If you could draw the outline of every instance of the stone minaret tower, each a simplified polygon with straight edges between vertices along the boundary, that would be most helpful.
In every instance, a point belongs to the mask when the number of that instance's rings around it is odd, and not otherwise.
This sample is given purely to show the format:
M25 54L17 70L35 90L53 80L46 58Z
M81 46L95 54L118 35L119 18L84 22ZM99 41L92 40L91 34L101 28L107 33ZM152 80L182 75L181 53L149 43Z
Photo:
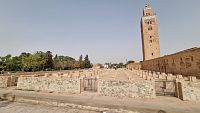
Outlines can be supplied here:
M153 59L159 57L160 57L160 46L159 42L158 25L157 18L152 9L149 5L145 5L145 7L143 11L143 15L141 19L141 32L142 40L143 56L143 61Z

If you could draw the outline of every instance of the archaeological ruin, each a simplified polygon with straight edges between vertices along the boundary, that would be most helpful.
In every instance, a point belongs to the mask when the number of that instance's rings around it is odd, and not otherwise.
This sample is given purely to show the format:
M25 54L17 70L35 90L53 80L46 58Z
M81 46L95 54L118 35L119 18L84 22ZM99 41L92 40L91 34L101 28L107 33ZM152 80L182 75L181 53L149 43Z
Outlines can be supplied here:
M3 88L15 86L17 90L30 91L38 91L50 93L76 94L80 94L86 92L92 92L96 93L100 96L107 96L123 98L150 98L152 99L157 97L155 96L170 96L179 98L183 100L200 101L200 81L194 76L184 77L181 75L177 75L162 73L154 71L142 70L127 70L121 69L117 70L111 69L102 69L94 70L90 70L78 71L73 71L53 73L49 73L28 75L24 75L18 76L18 80L11 80L16 78L9 76L0 76L0 87ZM110 76L114 73L119 73L118 75ZM122 75L122 71L126 76Z
M131 63L126 66L126 69L134 71L134 70L138 70L141 77L147 80L155 80L155 91L158 95L160 93L158 92L164 93L168 92L168 94L171 94L183 100L199 100L199 90L200 68L200 48L195 47L190 49L185 50L169 55L167 55L160 57L160 47L159 43L158 26L158 22L156 16L153 11L151 7L148 5L146 5L143 11L143 15L141 21L141 31L142 41L143 55L143 59L144 60L139 63ZM167 88L170 87L169 89ZM175 92L170 92L173 91Z
M105 96L125 98L156 98L156 96L171 96L179 98L183 100L200 100L200 83L199 79L200 73L200 48L194 48L186 50L170 55L160 57L160 51L159 40L156 16L154 14L152 8L148 5L146 5L143 12L143 16L141 21L142 37L144 60L140 63L132 63L127 66L126 70L123 69L119 70L107 69L95 68L87 70L62 71L58 72L32 73L26 74L11 75L13 74L0 76L0 87L3 88L15 86L17 90L32 91L40 91L50 93L79 94L86 92L94 92L101 96ZM151 29L147 28L151 27Z
M160 56L160 48L158 30L158 24L156 16L150 6L146 5L143 11L143 15L141 21L141 26L143 54L143 60L139 63L131 63L126 66L126 68L116 69L112 69L102 68L102 66L97 65L92 68L88 69L71 70L59 71L53 71L26 73L12 73L5 75L0 75L0 90L5 90L6 88L5 94L0 95L0 99L6 99L14 101L25 101L30 95L31 99L27 101L29 102L35 99L34 103L42 103L51 104L46 101L49 94L73 95L84 96L92 95L91 98L94 98L93 94L94 95L99 97L123 99L134 99L153 100L160 97L172 97L177 98L184 101L200 102L200 48L197 47L181 51L170 55ZM63 100L54 95L52 104L59 106L69 106L69 104L64 104ZM40 98L36 96L38 92L44 93L47 97ZM79 107L83 109L82 105L77 105L75 108ZM54 101L58 99L60 103ZM90 107L90 109L98 109ZM32 92L29 94L26 92Z

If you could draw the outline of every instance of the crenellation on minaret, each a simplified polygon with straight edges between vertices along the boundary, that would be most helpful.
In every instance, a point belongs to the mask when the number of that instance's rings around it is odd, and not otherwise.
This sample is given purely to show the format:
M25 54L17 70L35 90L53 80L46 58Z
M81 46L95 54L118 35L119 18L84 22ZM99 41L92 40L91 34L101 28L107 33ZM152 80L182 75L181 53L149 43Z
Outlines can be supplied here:
M151 6L146 4L144 9L143 12L143 16L149 16L154 15L153 11L151 7Z

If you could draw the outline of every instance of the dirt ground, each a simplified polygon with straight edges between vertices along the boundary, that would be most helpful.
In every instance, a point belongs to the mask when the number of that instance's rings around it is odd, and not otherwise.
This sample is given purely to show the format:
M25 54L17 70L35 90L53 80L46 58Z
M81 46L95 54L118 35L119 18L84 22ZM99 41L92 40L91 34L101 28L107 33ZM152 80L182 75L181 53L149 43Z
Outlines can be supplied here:
M11 94L11 93L17 96L29 98L33 98L39 100L45 99L46 100L53 100L76 104L76 105L80 105L96 107L104 108L117 109L123 109L135 112L144 113L157 113L160 111L164 111L167 113L200 113L200 102L187 101L183 101L177 98L173 97L158 97L155 99L141 99L125 98L121 98L102 96L97 95L99 94L93 93L85 92L81 94L72 95L51 93L53 94L41 92L27 91L21 91L9 89L0 89L0 95L5 94ZM5 112L1 112L4 108L0 107L0 112L0 113L4 113ZM20 112L11 112L14 113L22 113ZM22 104L22 109L24 104ZM46 109L45 106L44 109ZM29 108L24 108L27 109Z
M127 80L131 77L133 79L143 79L138 76L134 74L133 73L133 72L129 70L125 70L124 68L121 69L116 69L118 70L110 69L105 70L103 76L102 75L101 79L108 80Z
M0 101L0 113L97 113L99 112L91 111L87 110L75 109L64 107L58 107L43 105L27 103L12 102L6 101Z

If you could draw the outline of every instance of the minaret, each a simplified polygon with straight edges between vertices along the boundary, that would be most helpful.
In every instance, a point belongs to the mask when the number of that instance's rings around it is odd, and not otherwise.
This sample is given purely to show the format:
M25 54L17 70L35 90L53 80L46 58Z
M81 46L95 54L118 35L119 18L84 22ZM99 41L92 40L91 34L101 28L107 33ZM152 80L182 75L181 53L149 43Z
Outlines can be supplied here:
M145 5L143 12L143 15L141 19L141 31L142 41L143 57L143 61L153 59L159 57L160 57L160 47L159 40L158 27L158 23L157 18L153 11L153 10L149 5Z

